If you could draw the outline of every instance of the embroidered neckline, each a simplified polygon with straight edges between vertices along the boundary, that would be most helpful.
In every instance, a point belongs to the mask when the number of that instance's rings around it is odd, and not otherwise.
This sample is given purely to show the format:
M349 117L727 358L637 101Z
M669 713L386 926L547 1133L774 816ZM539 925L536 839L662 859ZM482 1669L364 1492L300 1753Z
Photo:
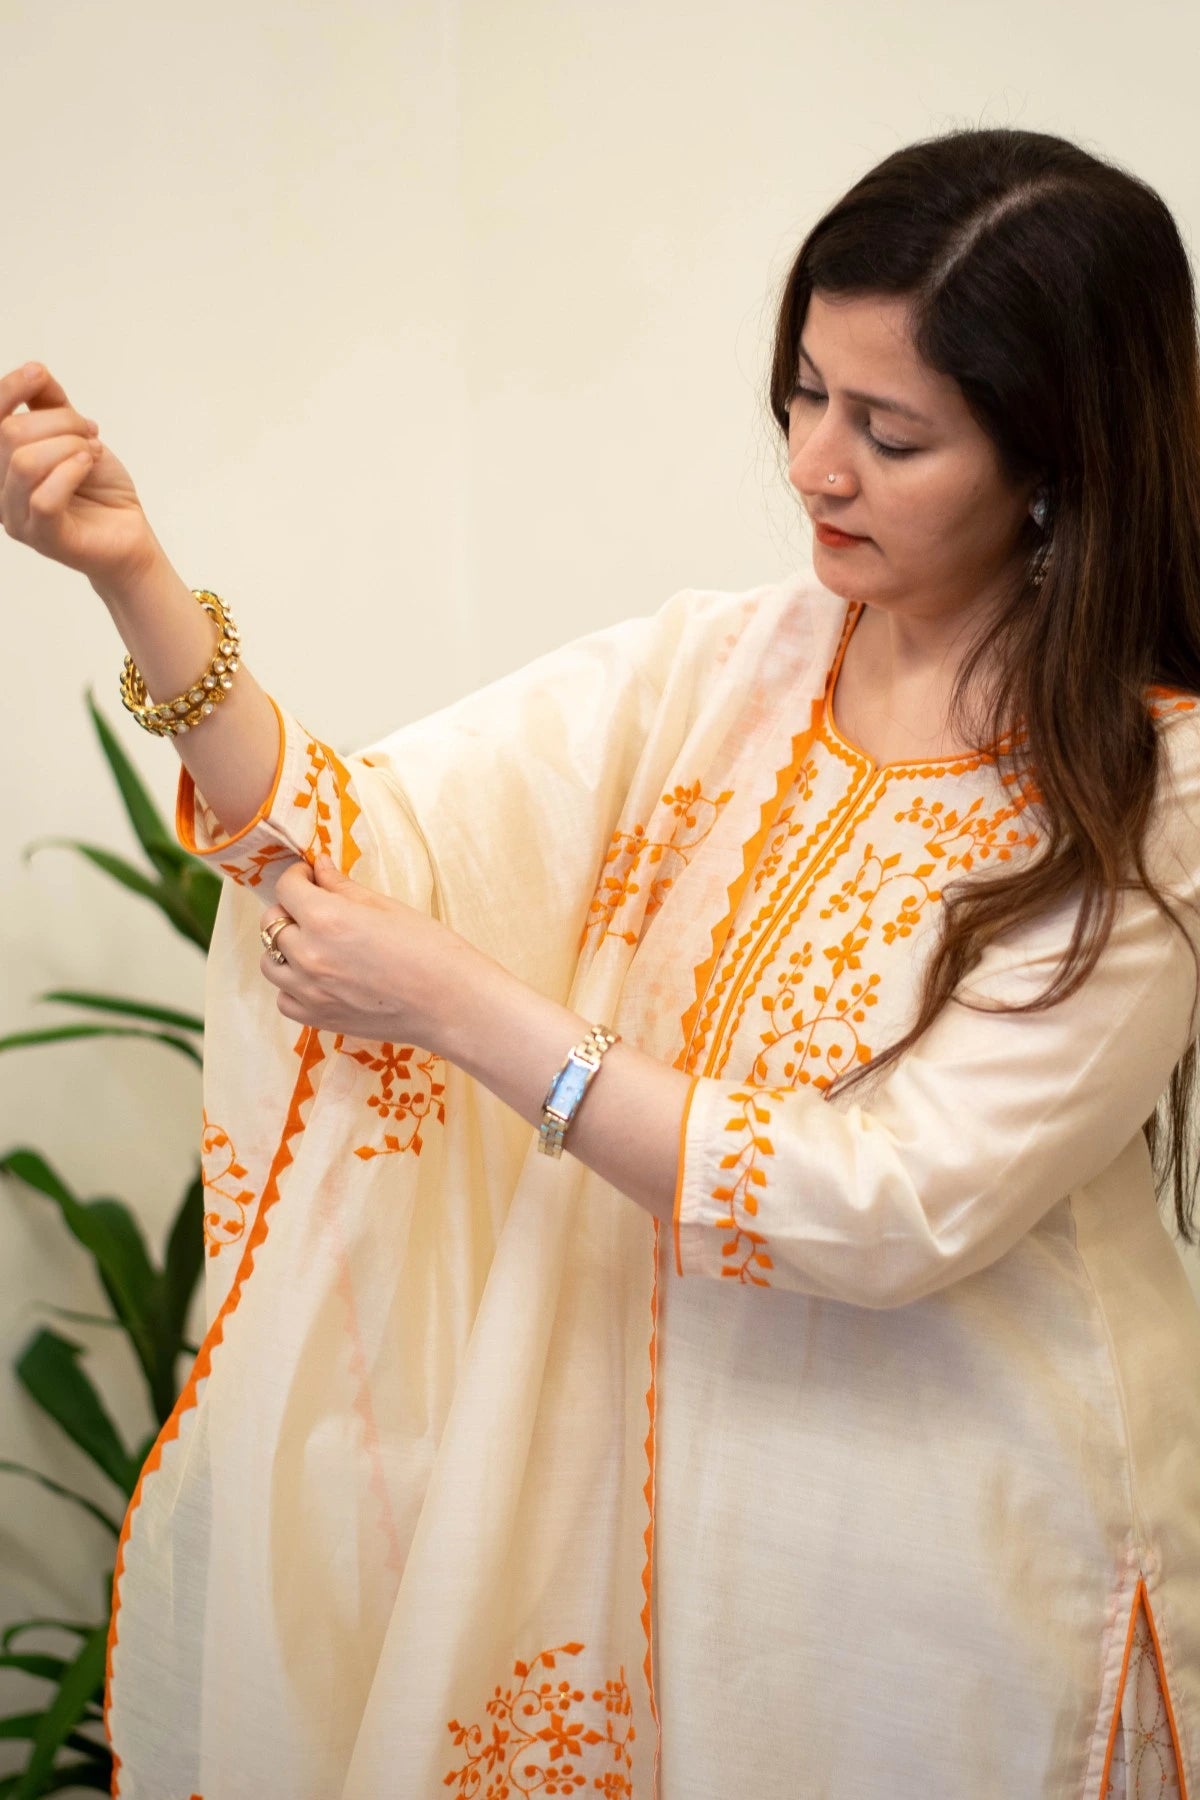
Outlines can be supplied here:
M864 602L850 602L835 657L827 677L822 710L822 731L828 741L870 770L873 778L882 774L930 771L940 769L964 772L997 761L995 750L968 750L944 756L918 757L895 761L878 762L845 735L836 724L833 709L834 692L848 643L865 609ZM1001 740L1001 748L1008 742L1007 738Z

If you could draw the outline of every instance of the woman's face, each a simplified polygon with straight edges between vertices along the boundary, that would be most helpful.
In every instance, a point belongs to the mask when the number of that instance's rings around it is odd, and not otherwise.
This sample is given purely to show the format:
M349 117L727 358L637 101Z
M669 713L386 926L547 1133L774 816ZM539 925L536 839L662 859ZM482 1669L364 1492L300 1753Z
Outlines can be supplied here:
M886 296L825 297L813 292L801 336L796 388L789 402L789 478L813 521L856 535L860 540L844 548L822 544L814 533L813 564L822 585L845 598L931 621L986 611L1000 596L1024 559L1017 543L1036 482L1013 485L1005 476L993 444L972 416L956 382L923 364L912 345L905 298Z

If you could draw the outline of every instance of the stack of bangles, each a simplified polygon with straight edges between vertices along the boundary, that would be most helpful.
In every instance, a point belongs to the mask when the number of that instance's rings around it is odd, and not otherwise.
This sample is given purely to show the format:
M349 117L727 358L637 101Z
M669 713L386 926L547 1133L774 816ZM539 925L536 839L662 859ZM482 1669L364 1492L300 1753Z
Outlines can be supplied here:
M176 698L156 705L150 701L143 677L129 654L125 657L120 684L122 703L142 728L154 735L178 737L201 723L227 695L240 662L240 636L227 605L212 590L190 590L218 625L218 640L210 662L194 684ZM571 1049L545 1095L538 1135L538 1151L559 1158L567 1131L606 1051L621 1038L608 1027L598 1023ZM286 960L265 934L291 921L284 919L264 928L264 942L278 960Z

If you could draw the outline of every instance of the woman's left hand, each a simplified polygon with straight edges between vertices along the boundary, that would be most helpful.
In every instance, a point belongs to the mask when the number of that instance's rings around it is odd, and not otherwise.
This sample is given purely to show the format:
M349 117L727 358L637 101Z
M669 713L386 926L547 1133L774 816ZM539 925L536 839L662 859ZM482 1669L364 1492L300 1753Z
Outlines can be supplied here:
M287 1017L322 1030L373 1041L403 1042L444 1056L448 1034L474 983L484 979L490 960L455 932L421 912L345 877L327 856L318 856L314 870L303 860L285 869L276 882L276 904L265 909L260 929L286 914L295 921L276 934L275 944L288 960L278 964L264 948L260 971L278 991L278 1010Z

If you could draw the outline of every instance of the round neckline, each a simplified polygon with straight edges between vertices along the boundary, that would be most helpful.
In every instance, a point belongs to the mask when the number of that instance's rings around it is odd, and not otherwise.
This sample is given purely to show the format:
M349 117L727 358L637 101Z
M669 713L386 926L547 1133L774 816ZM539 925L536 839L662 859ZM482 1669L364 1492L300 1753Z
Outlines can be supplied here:
M888 762L878 762L847 736L837 725L833 709L834 695L846 649L856 627L865 610L865 603L850 601L837 651L825 685L823 720L826 731L836 743L876 774L901 770L919 770L994 762L996 758L993 752L975 749L949 755L912 758Z

